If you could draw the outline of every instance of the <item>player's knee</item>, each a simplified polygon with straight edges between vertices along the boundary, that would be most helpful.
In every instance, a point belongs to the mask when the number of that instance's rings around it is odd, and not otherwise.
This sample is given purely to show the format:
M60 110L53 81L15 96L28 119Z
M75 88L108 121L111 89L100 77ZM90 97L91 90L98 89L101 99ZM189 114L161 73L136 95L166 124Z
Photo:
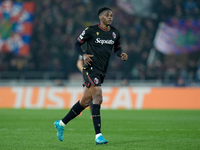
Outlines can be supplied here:
M80 105L85 108L89 106L91 102L91 99L87 99L89 100L83 100L85 101L81 100L80 102Z
M85 102L81 102L80 105L84 108L88 107L89 105Z
M93 104L101 104L103 100L101 99L103 99L102 96L102 91L101 87L97 86L98 87L91 87L93 88L92 91Z
M84 108L86 108L87 107L85 102L81 101L80 100L80 105Z
M97 104L101 104L103 100L102 95L102 93L97 93L96 96L95 96L93 101Z

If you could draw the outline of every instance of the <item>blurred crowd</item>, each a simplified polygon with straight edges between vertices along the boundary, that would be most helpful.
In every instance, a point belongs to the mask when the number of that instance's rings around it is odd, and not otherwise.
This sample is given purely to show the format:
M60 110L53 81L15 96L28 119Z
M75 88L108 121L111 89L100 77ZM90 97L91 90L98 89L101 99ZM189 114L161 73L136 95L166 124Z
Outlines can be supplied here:
M109 68L108 67L107 79L118 80L124 79L131 80L148 80L175 81L181 77L182 78L188 81L200 81L200 66L198 61L200 58L200 53L190 54L182 56L178 59L176 57L166 56L157 52L157 58L152 65L148 65L147 62L150 51L153 47L153 41L159 22L160 22L170 17L193 17L200 18L200 0L155 0L156 2L154 8L156 14L151 17L136 16L126 13L124 10L120 9L115 0L44 0L33 0L35 3L35 9L33 27L33 33L31 38L30 51L30 55L26 58L12 54L4 53L0 52L0 72L5 71L28 72L57 72L63 75L59 78L65 79L69 79L79 72L76 66L76 62L78 58L78 54L74 49L74 43L81 32L88 26L98 23L99 20L97 14L98 9L102 6L108 6L112 8L114 15L114 20L113 25L121 32L121 38L122 48L129 56L129 60L124 62L114 55L111 56ZM1 76L0 78L7 78Z

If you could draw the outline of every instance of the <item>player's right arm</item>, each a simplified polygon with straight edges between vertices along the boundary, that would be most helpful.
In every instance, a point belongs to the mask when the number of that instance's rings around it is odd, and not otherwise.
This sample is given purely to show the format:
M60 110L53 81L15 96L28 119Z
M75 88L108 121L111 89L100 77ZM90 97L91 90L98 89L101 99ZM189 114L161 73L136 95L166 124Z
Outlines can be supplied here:
M77 40L74 46L75 50L79 53L79 55L83 56L85 54L82 49L81 46L84 44L82 43Z
M75 44L75 50L79 52L79 54L83 56L83 60L86 65L91 65L90 62L92 62L91 56L92 57L94 56L92 55L91 55L84 53L81 47L82 44L77 40L77 42Z
M90 40L90 35L89 28L86 28L79 36L75 44L75 50L78 51L79 54L83 56L83 60L86 65L91 65L90 62L92 62L91 56L92 58L93 56L94 55L90 55L84 52L83 51L81 47L86 41Z

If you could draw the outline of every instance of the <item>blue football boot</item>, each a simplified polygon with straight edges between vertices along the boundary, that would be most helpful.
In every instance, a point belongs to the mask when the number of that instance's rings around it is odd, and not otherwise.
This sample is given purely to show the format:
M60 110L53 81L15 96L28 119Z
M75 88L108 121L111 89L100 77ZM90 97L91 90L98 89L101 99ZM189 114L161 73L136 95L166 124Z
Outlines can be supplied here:
M95 139L95 143L98 145L99 144L104 144L108 143L108 140L104 139L103 135L100 135L99 137Z
M55 121L54 124L57 130L57 136L60 141L63 141L63 135L64 127L59 125L59 120L57 121Z

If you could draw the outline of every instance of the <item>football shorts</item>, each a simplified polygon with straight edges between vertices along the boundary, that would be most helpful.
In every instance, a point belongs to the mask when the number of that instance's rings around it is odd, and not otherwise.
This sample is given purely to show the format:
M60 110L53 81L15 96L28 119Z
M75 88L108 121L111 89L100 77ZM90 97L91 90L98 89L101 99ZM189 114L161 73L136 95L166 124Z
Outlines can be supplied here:
M88 89L91 85L91 84L95 86L101 86L102 82L103 83L105 77L104 73L103 75L91 67L87 68L83 68L83 77L84 81L83 86L86 86Z

